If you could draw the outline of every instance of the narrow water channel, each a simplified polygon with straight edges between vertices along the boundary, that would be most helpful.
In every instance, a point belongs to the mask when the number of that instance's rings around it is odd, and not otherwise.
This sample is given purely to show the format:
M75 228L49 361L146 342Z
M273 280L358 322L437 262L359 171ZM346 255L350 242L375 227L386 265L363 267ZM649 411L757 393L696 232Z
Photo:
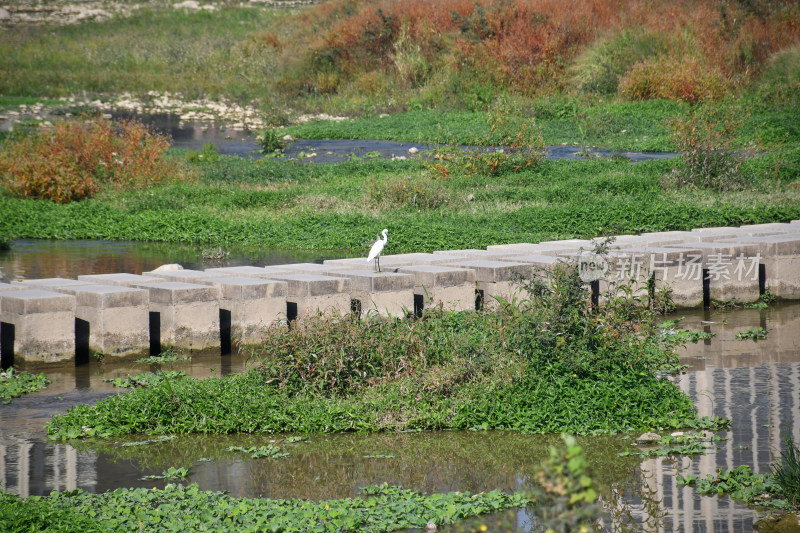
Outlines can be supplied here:
M135 444L148 438L142 435L107 441L80 441L67 444L47 442L43 426L53 414L65 412L72 404L92 402L111 394L125 393L106 380L140 373L157 368L143 363L112 364L95 362L79 367L66 367L46 372L53 382L45 389L0 406L0 487L22 496L47 494L52 490L81 489L97 493L121 487L160 486L165 482L140 479L145 475L158 474L170 467L190 467L189 481L206 490L228 490L233 496L318 499L358 496L363 486L385 482L427 492L462 490L516 489L527 486L533 471L559 437L499 432L431 432L367 435L311 435L307 441L285 444L283 435L187 436L151 444ZM693 488L677 486L676 474L702 476L748 463L758 473L767 472L780 455L782 431L789 431L800 443L800 304L774 306L770 309L680 313L671 318L683 318L678 327L714 332L714 338L685 347L681 360L690 367L677 379L679 386L695 400L701 415L714 415L732 419L731 431L704 456L644 460L617 455L630 447L630 436L580 438L601 490L609 502L608 529L620 530L620 525L630 521L649 531L751 531L759 513L727 498L697 496ZM189 375L200 378L243 371L247 363L244 355L195 354L190 360L161 365L164 370L183 370ZM537 523L523 509L479 519L502 531L534 531ZM229 446L261 446L276 440L291 453L283 459L253 459L226 450ZM770 330L767 340L735 340L736 333L758 325ZM459 524L444 531L469 531L475 521Z

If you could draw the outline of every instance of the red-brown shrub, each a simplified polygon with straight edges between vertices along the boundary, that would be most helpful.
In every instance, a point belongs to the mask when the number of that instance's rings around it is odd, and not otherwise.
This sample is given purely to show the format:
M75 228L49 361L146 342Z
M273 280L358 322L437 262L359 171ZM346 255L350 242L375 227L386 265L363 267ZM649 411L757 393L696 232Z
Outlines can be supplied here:
M50 130L9 143L0 154L0 182L9 194L20 197L49 199L60 204L89 197L107 187L124 188L141 188L179 176L180 171L176 164L162 157L170 145L166 138L156 134L138 122L128 121L116 126L104 119L84 122L61 122Z
M683 101L693 104L703 101L714 101L722 99L731 86L718 69L708 67L693 59L672 59L663 58L642 61L636 64L619 82L619 93L630 100L643 100L655 98Z

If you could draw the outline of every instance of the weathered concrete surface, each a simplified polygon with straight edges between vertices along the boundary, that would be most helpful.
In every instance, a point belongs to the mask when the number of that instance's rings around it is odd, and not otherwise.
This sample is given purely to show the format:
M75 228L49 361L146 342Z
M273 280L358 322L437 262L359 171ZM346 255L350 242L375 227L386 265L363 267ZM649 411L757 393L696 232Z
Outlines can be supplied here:
M286 300L288 292L287 282L244 277L218 276L211 276L197 282L216 286L219 291L220 297L219 304L220 308L231 312L231 338L243 344L250 345L259 343L268 328L275 324L286 320Z
M350 312L351 301L350 294L351 283L349 279L340 277L325 276L314 274L277 274L272 277L277 280L286 281L288 288L287 303L296 306L296 314L298 318L313 316L317 314L337 314L344 315Z
M206 274L223 275L228 275L234 277L246 277L264 279L269 279L269 273L264 267L248 266L238 266L234 267L226 267L210 268L205 270Z
M159 283L165 281L163 277L147 276L125 273L113 273L111 274L79 275L78 280L86 283L118 286L133 287L143 283Z
M350 297L360 303L361 316L365 317L370 315L402 317L414 312L414 293L415 279L414 275L391 272L375 272L369 269L359 270L338 271L332 275L349 279L351 284Z
M736 245L752 245L756 247L761 261L765 266L766 284L773 295L784 299L800 299L800 228L797 233L783 233L778 235L764 236L741 237L727 241ZM786 226L798 228L796 224L787 224Z
M437 265L412 265L398 268L398 272L413 275L415 279L414 293L423 300L423 309L440 306L444 309L455 311L474 310L476 299L476 283L474 271L467 269Z
M76 301L74 296L35 288L15 291L7 291L0 293L0 322L14 326L14 364L21 363L34 365L44 363L57 363L75 360L75 315Z
M0 283L0 292L13 291L23 290L27 287L16 284Z
M54 289L59 292L73 295L76 300L75 317L89 323L89 349L96 354L102 354L106 357L115 358L128 357L147 354L149 347L149 296L146 290L120 286L98 285L71 285Z
M208 272L188 269L183 269L181 270L174 270L160 271L156 270L142 273L144 276L160 278L165 280L188 283L193 283L208 277ZM215 275L220 277L228 274L224 272L215 272Z
M91 282L77 280L65 278L46 278L42 279L37 279L11 282L13 284L17 284L26 288L39 288L45 290L52 289L50 290L69 287L84 286L92 284Z
M710 299L718 301L727 301L747 303L756 301L760 298L758 271L758 247L753 244L740 243L705 242L690 243L690 247L699 252L694 254L686 253L683 258L684 266L695 265L699 262L702 269L707 271ZM681 246L675 245L666 245L667 248L676 248Z
M484 307L490 309L497 308L501 299L509 301L519 298L526 298L530 296L522 287L518 281L520 279L529 279L533 272L534 267L532 263L491 260L485 259L453 261L444 265L472 270L482 295Z
M206 286L181 282L144 283L138 285L139 288L146 289L149 293L149 311L159 313L160 321L160 338L162 345L195 350L220 346L219 301L219 289L214 286Z

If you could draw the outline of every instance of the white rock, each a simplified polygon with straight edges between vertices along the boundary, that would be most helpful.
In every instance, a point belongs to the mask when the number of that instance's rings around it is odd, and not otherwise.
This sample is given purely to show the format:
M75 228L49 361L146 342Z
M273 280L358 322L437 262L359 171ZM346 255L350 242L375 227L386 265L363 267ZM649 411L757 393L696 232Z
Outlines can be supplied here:
M294 142L294 140L292 136L288 134L287 134L282 137L282 141L287 142Z
M410 149L409 147L408 153L413 154L417 154L419 151L419 149L415 147L411 147Z
M194 10L200 9L200 4L195 0L185 0L184 2L178 3L173 6L176 9L196 9Z
M11 18L11 15L9 11L5 9L1 8L0 9L0 20L7 20Z
M179 264L166 264L160 266L153 270L158 272L169 271L174 271L183 270L183 267Z

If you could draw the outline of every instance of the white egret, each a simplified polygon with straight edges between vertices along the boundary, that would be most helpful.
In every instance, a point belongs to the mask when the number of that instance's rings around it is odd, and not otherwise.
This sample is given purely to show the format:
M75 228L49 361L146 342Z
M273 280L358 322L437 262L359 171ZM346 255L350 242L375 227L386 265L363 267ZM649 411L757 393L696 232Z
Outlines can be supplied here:
M373 243L368 256L367 263L375 259L376 271L380 273L380 265L379 261L380 255L385 246L388 241L388 229L384 229L381 233L383 237L382 239L378 239Z

